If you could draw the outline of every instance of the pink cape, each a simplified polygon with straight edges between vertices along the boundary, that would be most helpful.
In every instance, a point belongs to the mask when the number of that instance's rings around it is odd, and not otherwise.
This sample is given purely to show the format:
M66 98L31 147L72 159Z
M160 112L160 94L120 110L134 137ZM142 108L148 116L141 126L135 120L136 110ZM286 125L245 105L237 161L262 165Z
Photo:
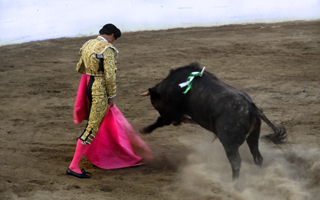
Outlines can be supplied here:
M112 108L108 107L107 113L101 123L97 135L92 141L91 145L88 145L84 154L90 162L99 167L105 169L111 169L129 167L144 164L140 162L143 158L151 160L153 157L151 150L141 138L137 134L118 108L114 105ZM78 124L88 116L89 102L86 91L90 76L83 73L80 83L74 108L74 122Z

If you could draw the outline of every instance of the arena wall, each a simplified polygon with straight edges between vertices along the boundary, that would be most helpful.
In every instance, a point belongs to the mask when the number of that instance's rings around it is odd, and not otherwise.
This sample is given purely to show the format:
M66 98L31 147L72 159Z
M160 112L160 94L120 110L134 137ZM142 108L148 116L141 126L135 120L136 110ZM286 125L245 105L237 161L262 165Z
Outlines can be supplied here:
M229 24L264 23L289 21L298 20L315 20L320 19L320 0L274 0L264 1L242 0L146 0L97 1L91 0L58 0L54 1L50 0L0 0L0 46L10 44L65 37L73 37L94 35L98 34L99 29L106 23L112 22L116 25L124 32L167 29L174 28L181 28L201 26L219 26Z

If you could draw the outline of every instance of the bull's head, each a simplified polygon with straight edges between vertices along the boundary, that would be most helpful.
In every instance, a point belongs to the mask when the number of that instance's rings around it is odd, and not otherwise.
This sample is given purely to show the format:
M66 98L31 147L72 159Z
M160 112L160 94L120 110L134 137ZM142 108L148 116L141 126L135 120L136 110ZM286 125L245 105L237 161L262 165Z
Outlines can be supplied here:
M149 88L149 90L148 91L141 94L139 95L142 96L150 96L150 99L153 106L160 114L164 111L165 107L165 105L162 101L161 95L158 93L156 87L152 87L154 88Z
M141 94L139 95L144 96L150 96L150 99L153 106L159 113L161 115L165 109L165 107L161 99L162 99L160 94L157 92L156 87L152 87L154 88L149 88L149 90L148 91ZM163 118L161 117L159 117L157 121L155 123L143 128L139 129L139 132L143 134L148 134L158 127L164 126L163 125Z

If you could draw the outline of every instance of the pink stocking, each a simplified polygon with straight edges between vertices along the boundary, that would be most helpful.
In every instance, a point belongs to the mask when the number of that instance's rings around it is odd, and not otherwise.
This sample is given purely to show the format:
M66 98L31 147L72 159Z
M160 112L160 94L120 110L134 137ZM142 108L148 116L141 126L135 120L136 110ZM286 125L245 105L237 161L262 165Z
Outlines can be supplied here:
M81 158L85 151L87 147L87 145L80 144L82 140L78 139L78 140L74 156L72 161L69 167L69 169L77 173L82 173L79 167L79 163L81 159Z

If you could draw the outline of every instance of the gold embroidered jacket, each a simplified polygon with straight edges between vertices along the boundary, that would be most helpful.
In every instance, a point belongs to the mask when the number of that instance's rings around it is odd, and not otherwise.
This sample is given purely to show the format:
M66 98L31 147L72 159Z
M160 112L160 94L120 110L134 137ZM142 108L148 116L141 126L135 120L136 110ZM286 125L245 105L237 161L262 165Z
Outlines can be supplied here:
M99 36L95 39L89 40L84 44L80 50L81 57L77 65L76 69L79 73L86 74L94 76L105 76L107 93L108 98L112 98L116 96L116 69L117 71L115 57L117 57L118 51L113 45L109 43L103 37ZM104 71L99 70L99 57L103 58Z

